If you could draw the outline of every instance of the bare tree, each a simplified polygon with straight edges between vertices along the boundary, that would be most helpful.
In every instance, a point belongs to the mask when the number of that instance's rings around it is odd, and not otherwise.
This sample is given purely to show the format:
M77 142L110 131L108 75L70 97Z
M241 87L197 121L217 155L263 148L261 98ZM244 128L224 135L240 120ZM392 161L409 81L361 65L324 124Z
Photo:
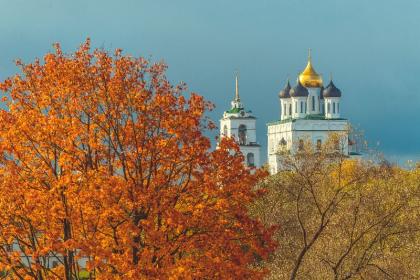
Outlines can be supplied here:
M260 187L267 189L268 195L255 204L251 211L267 224L280 224L280 229L277 235L279 248L267 265L272 271L270 279L417 279L419 276L414 267L420 265L412 249L413 245L419 246L418 228L419 230L419 171L402 170L393 166L385 166L362 160L352 160L336 150L336 136L332 135L330 140L321 148L313 149L309 143L305 143L305 148L295 155L284 154L282 161L283 171L262 182Z

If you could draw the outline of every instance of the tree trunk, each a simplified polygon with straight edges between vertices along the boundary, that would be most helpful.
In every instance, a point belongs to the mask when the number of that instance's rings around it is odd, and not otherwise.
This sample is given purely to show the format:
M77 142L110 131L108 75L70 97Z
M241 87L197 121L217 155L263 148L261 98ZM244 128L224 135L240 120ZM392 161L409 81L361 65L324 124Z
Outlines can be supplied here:
M72 275L72 271L74 264L74 259L73 252L70 250L66 250L64 257L64 261L65 277L66 280L73 280ZM64 241L70 240L71 238L71 228L70 223L66 217L64 220Z

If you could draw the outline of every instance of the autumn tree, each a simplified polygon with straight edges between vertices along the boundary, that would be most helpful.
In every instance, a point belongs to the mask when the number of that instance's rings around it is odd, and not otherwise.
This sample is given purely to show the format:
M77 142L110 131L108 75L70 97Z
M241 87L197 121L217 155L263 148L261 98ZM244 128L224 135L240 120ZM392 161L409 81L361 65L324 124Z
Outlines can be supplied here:
M217 150L211 151L210 140L202 133L215 126L204 115L213 106L195 93L187 96L185 84L171 85L165 76L166 66L162 63L153 64L145 59L123 55L118 49L113 56L103 50L92 51L88 40L74 54L64 54L59 45L41 61L25 64L18 62L22 73L4 81L1 85L6 106L0 113L0 268L13 279L79 279L83 265L92 279L259 279L266 273L255 262L265 259L273 248L272 231L248 216L247 205L260 196L252 187L266 174L262 171L252 172L242 165L243 158L236 144L227 138L221 141ZM51 260L59 261L54 268L51 264Z
M275 237L281 245L267 264L272 271L269 279L419 279L419 265L417 249L420 245L419 223L420 191L420 178L418 170L404 170L388 164L382 164L360 159L349 159L336 149L336 135L331 135L331 139L321 149L312 147L308 142L301 151L294 155L284 153L281 159L283 171L263 181L261 185L268 189L268 195L260 199L252 208L252 212L263 220L267 225L280 223L281 227Z

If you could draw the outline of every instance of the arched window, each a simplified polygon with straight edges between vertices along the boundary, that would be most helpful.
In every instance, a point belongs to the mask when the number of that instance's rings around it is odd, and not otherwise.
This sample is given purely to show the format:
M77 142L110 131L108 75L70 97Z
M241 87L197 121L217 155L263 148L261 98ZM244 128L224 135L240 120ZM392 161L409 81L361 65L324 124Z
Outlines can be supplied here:
M254 154L252 153L248 153L247 156L247 166L251 167L255 166L254 159Z
M340 149L340 140L338 139L334 139L334 146L335 150L339 151Z
M322 144L322 140L320 139L318 139L316 144L316 148L317 150L321 150Z
M312 111L315 111L315 96L312 96Z
M286 146L287 144L287 142L283 137L280 141L280 145L282 146Z
M282 138L279 143L280 145L280 149L281 151L285 151L287 147L287 141L283 138Z
M298 113L298 104L296 100L295 105L295 113Z
M292 115L292 104L289 104L289 115Z
M247 129L245 125L241 124L238 128L238 132L239 142L240 145L245 145L246 143L246 139L247 137L246 132L247 134Z
M303 151L304 147L304 143L303 139L300 139L299 142L298 149L299 151Z
M337 113L340 113L339 108L339 103L337 101Z
M303 101L301 101L300 104L300 113L303 113Z
M331 112L330 103L327 103L327 113L329 114Z
M227 137L228 135L228 130L227 125L224 125L223 130L223 136Z
M334 105L336 105L334 101L333 103L333 114L335 114L336 110L336 106Z

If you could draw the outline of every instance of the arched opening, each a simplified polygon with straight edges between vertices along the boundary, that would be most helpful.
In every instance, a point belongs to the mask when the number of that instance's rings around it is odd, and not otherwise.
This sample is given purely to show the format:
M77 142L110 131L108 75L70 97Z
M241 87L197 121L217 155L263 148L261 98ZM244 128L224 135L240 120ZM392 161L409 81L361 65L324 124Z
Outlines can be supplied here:
M327 113L329 114L331 112L331 108L330 103L327 103Z
M303 139L301 139L299 140L298 149L299 151L303 151L304 149L304 143Z
M287 145L287 141L283 138L282 138L279 143L280 148L280 152L281 151L283 152L286 151Z
M247 132L247 129L245 125L241 124L238 128L238 132L239 142L240 145L244 145L246 144L247 134L246 136Z
M317 139L316 148L318 151L321 150L322 146L322 140L321 139Z
M290 102L289 107L289 114L291 117L292 113L292 105Z
M339 151L341 147L339 146L341 146L340 143L340 139L334 139L334 149L338 151Z
M254 158L254 154L252 153L248 153L247 156L247 166L251 167L255 166Z

